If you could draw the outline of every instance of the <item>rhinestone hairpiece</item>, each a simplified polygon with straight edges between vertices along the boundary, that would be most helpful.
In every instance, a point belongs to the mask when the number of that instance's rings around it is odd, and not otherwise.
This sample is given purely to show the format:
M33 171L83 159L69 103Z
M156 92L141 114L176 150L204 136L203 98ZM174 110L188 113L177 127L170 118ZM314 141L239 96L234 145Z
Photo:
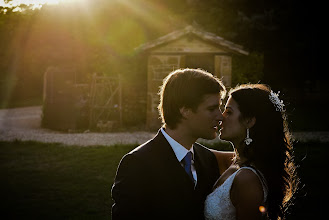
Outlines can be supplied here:
M284 110L284 106L286 105L284 105L282 100L279 99L279 97L280 91L277 92L279 93L274 93L271 89L271 93L269 94L269 98L271 102L272 102L276 109L276 111L277 111L283 112Z

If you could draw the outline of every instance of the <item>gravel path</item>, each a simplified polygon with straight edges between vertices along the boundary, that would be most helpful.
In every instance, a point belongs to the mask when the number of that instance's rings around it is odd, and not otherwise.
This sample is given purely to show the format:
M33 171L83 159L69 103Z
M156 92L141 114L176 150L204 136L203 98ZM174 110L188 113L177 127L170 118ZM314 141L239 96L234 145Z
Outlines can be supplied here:
M42 106L34 106L30 107L0 110L0 140L8 141L21 140L26 141L30 140L48 143L61 143L67 145L77 145L84 146L101 145L108 146L116 144L141 144L153 137L156 133L140 131L142 132L130 132L108 133L65 133L42 128L40 126L41 122Z
M116 144L141 144L153 137L156 132L147 132L143 131L137 132L101 133L66 133L40 128L42 110L42 106L33 106L31 107L8 109L4 109L0 110L0 140L7 141L21 140L26 141L30 140L48 143L61 143L67 145L91 146L96 145L110 146ZM294 138L300 142L313 141L329 142L329 132L294 132ZM215 140L210 142L217 141Z

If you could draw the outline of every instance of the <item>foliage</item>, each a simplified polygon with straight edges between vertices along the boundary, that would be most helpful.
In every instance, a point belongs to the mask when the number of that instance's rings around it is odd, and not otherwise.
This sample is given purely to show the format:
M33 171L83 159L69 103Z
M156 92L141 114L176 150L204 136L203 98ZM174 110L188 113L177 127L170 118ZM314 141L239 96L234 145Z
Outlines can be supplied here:
M263 61L263 54L255 52L253 52L248 55L248 57L234 56L232 60L232 87L233 87L239 84L248 83L260 83L263 78L263 70L264 66Z

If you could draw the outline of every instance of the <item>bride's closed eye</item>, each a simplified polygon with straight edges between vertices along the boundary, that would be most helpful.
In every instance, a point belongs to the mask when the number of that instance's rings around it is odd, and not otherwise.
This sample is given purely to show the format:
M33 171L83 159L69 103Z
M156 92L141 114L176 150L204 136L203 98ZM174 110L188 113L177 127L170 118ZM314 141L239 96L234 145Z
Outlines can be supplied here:
M231 115L233 113L231 109L230 108L226 108L224 112L223 111L223 115L226 114L227 115Z

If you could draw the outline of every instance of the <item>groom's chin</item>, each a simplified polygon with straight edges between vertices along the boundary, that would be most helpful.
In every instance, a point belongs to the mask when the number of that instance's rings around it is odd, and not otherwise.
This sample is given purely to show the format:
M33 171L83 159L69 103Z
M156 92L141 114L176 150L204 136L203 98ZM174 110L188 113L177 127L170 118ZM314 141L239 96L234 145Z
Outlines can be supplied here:
M215 131L215 133L210 135L210 133L208 136L204 137L202 137L202 139L209 140L213 140L219 137L217 133Z

